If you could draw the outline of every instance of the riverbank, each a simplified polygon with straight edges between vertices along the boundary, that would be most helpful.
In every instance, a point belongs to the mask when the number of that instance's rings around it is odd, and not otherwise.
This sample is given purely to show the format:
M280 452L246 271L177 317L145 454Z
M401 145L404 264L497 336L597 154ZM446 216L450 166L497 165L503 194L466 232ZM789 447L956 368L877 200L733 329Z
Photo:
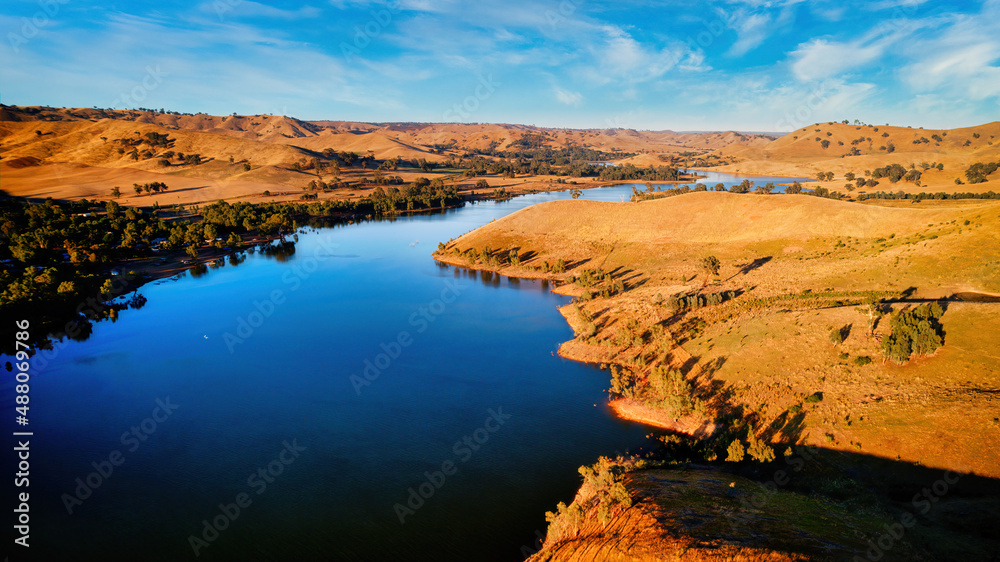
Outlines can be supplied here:
M564 200L528 208L448 242L434 257L441 262L508 275L548 279L556 292L578 297L560 310L576 336L559 347L561 357L610 366L611 386L627 393L645 394L666 369L679 371L690 390L677 393L667 409L649 407L637 400L620 399L610 402L615 413L661 430L698 436L703 444L699 457L746 467L756 443L768 443L777 454L798 446L816 447L829 470L814 485L821 488L836 480L858 487L847 496L886 509L902 508L887 494L860 491L870 479L896 478L915 464L927 470L899 485L907 492L937 470L978 477L987 498L1000 498L997 448L1000 444L1000 423L985 411L995 407L993 396L969 388L1000 388L994 328L1000 328L1000 303L948 301L943 317L944 348L899 364L884 360L881 342L890 337L893 323L887 318L873 325L864 303L880 299L879 316L915 306L892 297L907 290L921 296L959 285L966 292L996 294L996 279L980 264L1000 259L988 241L997 227L996 206L943 205L924 209L881 207L798 196L763 196L705 192L628 205ZM684 398L703 404L710 420L721 420L728 437L705 442L709 433L696 416L675 413ZM955 533L954 540L984 547L992 539L931 525L932 533ZM588 539L564 538L580 552L599 552L606 541L595 534ZM556 540L539 559L577 559ZM956 554L948 545L915 544L918 551ZM706 254L716 255L720 266L713 275L700 265ZM629 508L611 518L629 527ZM962 509L963 499L952 496L946 509ZM940 277L940 260L948 260L948 277ZM585 507L585 526L599 513ZM767 455L756 451L762 467L768 467ZM556 263L565 265L565 272L551 273ZM748 524L757 529L762 523L755 515ZM844 336L831 343L833 330ZM642 490L629 486L634 497Z

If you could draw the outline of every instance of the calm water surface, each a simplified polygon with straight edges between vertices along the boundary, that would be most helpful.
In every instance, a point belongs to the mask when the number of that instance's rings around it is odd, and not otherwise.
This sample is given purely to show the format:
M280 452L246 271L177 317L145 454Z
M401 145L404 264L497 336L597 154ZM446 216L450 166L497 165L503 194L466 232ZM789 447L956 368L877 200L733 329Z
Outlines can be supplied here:
M252 254L241 263L142 287L148 302L142 309L123 312L118 322L99 322L87 342L70 342L36 359L31 394L31 552L35 559L186 560L518 560L545 529L544 512L572 498L579 483L578 466L643 445L645 432L641 426L613 419L604 405L608 373L555 356L558 345L573 335L556 308L569 301L536 282L512 280L438 265L429 256L438 244L530 204L569 197L567 192L525 196L503 203L482 203L443 213L300 232L295 254L281 258ZM585 190L583 198L627 202L632 185ZM4 416L13 417L11 378L4 377Z

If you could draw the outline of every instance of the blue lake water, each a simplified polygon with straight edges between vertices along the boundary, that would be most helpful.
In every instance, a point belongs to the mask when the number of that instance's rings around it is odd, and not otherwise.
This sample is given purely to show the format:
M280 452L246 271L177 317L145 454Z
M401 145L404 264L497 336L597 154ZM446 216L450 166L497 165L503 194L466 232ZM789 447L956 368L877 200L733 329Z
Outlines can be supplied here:
M691 183L692 187L698 183L705 185L710 191L717 183L723 183L728 190L733 186L741 183L744 179L748 179L756 185L762 185L770 182L775 184L774 193L783 193L785 186L780 184L788 184L795 181L804 182L810 182L815 180L810 178L777 176L744 176L708 170L684 170L704 177L698 179Z
M67 343L36 356L31 391L31 551L38 559L173 560L518 560L545 529L544 512L571 500L579 484L578 466L643 445L645 429L613 418L605 406L608 372L559 358L554 352L573 335L556 308L569 301L537 282L502 278L436 264L429 256L438 244L530 204L570 197L562 192L526 196L500 203L481 203L437 214L301 231L293 256L248 255L243 262L153 283L139 290L149 300L143 309L124 311L116 322L97 322L88 341ZM584 198L627 202L632 185L584 190ZM3 415L13 419L12 377L3 378Z

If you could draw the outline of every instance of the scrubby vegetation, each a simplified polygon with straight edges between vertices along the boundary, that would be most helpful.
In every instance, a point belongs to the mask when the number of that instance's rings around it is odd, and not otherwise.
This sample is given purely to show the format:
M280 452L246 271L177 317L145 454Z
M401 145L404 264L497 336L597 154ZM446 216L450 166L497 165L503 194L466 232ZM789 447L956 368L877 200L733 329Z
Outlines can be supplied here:
M429 185L384 192L380 188L367 198L351 201L326 201L309 204L268 203L256 205L244 202L232 204L222 201L194 210L201 215L185 215L177 211L167 212L155 206L150 210L120 206L116 201L60 203L50 199L40 205L13 198L0 201L0 310L4 317L29 318L39 344L44 345L48 334L60 337L89 331L89 321L108 316L112 308L102 304L130 290L142 281L141 276L117 270L125 262L154 256L157 251L183 250L193 259L207 246L217 249L236 249L242 247L246 236L278 236L289 233L312 217L389 214L397 210L433 208L462 203L454 188ZM155 182L135 189L157 191L165 187ZM78 306L90 302L96 303L85 307ZM11 328L3 326L4 335Z
M622 480L627 472L649 466L648 462L621 458L613 459L602 456L593 466L580 466L579 472L583 479L583 490L586 495L581 505L574 502L567 506L564 502L559 503L555 512L546 512L546 519L549 524L548 533L549 538L576 536L584 520L585 512L596 509L598 521L606 525L616 513L632 506L633 498Z
M972 184L988 182L988 176L996 171L1000 166L1000 162L994 162L984 163L978 162L971 165L965 172L968 183Z
M694 397L694 389L692 383L686 380L681 372L661 364L653 367L652 371L647 377L641 377L627 367L611 366L612 375L610 392L619 397L635 399L647 405L665 410L678 418L694 413L704 416L707 412L704 403L699 399Z
M730 300L738 296L739 292L735 290L726 290L712 293L694 293L672 295L665 300L664 306L673 313L695 310L708 306L717 305Z
M926 304L910 309L904 309L892 314L891 321L891 332L882 342L882 351L887 358L899 363L907 362L913 355L927 355L932 353L942 345L944 333L939 321L944 312L940 304L935 302Z
M973 193L965 192L947 193L943 192L929 193L924 192L916 193L907 193L900 191L895 193L878 191L878 192L857 194L857 199L861 201L872 199L895 200L897 199L918 201L923 200L946 200L969 199L1000 199L1000 194L993 191L982 193Z

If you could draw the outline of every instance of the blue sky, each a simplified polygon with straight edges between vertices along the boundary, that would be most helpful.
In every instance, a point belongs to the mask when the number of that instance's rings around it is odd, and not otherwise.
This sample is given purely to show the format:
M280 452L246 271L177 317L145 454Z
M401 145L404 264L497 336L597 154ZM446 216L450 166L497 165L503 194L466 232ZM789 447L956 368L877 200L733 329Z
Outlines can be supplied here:
M92 5L76 0L5 0L0 11L0 98L6 104L99 107L146 107L215 114L282 114L302 118L370 121L497 122L585 128L623 127L640 129L788 131L814 122L845 119L929 127L970 126L1000 119L1000 0L980 2L940 2L916 0L834 1L779 1L735 0L701 3L670 1L611 2L586 0L463 2L452 0L285 2L258 3L248 0L208 0L201 2L126 2Z

